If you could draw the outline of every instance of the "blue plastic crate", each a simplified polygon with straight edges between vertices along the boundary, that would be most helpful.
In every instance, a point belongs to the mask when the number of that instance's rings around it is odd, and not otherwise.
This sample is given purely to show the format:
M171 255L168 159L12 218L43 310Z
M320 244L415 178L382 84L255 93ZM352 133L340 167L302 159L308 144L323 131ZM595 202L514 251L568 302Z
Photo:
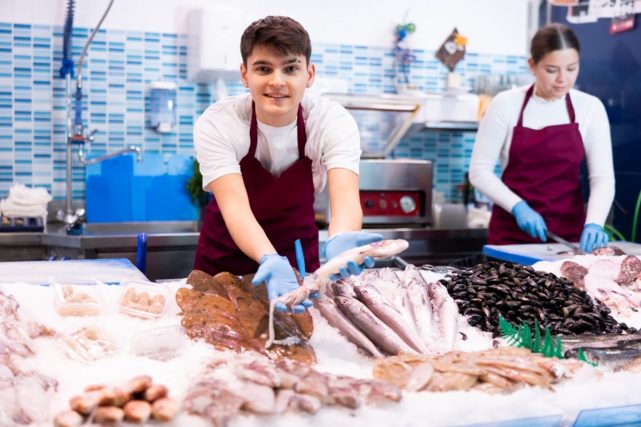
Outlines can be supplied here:
M142 162L136 162L133 156L121 156L87 167L86 188L86 213L88 222L170 221L193 220L198 219L198 210L192 203L186 189L186 184L192 173L193 157L187 155L145 154Z

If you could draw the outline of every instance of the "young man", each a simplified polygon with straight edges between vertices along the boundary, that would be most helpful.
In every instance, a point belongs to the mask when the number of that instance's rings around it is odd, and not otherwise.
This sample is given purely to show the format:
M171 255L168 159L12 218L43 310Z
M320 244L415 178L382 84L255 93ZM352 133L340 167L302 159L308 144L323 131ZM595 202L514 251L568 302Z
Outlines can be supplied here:
M266 281L269 300L294 290L298 285L292 266L295 262L294 240L301 239L307 268L310 272L319 267L318 232L314 219L313 198L327 183L330 203L329 239L322 249L322 255L329 259L348 249L380 240L380 235L361 232L362 214L358 191L358 170L361 151L357 125L349 113L336 102L304 93L314 82L315 66L310 64L311 44L307 32L299 23L288 17L269 16L252 23L243 33L240 46L243 62L240 66L241 80L250 93L221 100L207 109L196 123L194 134L195 146L203 177L204 188L215 196L206 211L197 249L194 268L213 274L223 271L239 274L255 273L254 286ZM359 274L364 266L351 263L341 271L341 275ZM306 301L294 309L301 312L310 302ZM284 310L285 306L277 305L277 309ZM374 265L370 258L365 264Z

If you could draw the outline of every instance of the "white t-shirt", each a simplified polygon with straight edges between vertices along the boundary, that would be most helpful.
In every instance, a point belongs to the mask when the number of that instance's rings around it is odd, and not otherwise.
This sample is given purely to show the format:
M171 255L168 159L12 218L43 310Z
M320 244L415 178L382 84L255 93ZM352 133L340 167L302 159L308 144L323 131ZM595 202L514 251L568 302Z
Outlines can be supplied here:
M507 187L494 173L496 163L499 156L503 171L507 165L514 126L518 120L520 110L528 87L521 87L499 93L491 102L479 127L471 159L469 176L472 184L508 212L522 199ZM603 105L598 98L580 91L571 89L570 96L584 146L589 174L590 196L588 201L586 223L604 224L614 198L615 187L610 130L607 114ZM570 119L564 98L547 101L533 94L523 112L523 126L532 129L541 129L548 126L570 123ZM543 157L540 162L546 162Z
M203 188L216 179L227 174L241 173L240 162L248 153L250 146L251 94L243 94L237 96L226 98L210 106L197 120L194 130L195 149L203 177ZM338 103L323 97L306 93L301 102L307 137L305 155L312 160L312 171L315 190L317 194L323 189L326 183L326 173L331 168L346 168L359 174L359 161L361 153L358 127L353 117ZM276 177L298 159L297 126L296 121L284 127L272 127L258 121L258 138L255 158Z

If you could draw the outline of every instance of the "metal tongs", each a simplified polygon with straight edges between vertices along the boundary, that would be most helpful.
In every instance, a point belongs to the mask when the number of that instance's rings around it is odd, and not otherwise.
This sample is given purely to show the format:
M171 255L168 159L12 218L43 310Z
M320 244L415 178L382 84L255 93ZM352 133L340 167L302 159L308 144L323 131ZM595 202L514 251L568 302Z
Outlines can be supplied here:
M552 240L565 246L572 249L575 253L580 255L585 254L584 251L581 250L579 246L568 241L552 232L548 230L547 233L548 238L552 239Z

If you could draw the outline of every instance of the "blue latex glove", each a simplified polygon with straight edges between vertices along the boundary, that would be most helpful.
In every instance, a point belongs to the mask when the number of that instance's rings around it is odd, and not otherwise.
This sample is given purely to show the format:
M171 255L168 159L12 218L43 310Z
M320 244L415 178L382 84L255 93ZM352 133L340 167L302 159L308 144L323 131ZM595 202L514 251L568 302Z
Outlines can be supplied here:
M344 232L333 236L325 242L321 249L321 256L329 260L338 255L348 250L382 240L383 238L380 234L361 232ZM337 280L342 277L347 277L351 275L358 275L362 272L364 268L369 268L373 267L375 263L374 259L370 257L366 257L363 263L359 265L350 260L345 266L341 268L339 273L329 277L333 280Z
M547 241L547 228L543 217L535 211L524 201L520 201L512 208L512 215L515 217L518 227L533 238L538 238L544 242Z
M268 298L270 302L274 299L286 294L298 288L299 285L293 269L287 258L276 254L269 254L261 257L259 261L260 265L252 281L253 286L257 286L264 282L266 283ZM312 304L309 300L305 300L293 308L294 313L301 313ZM282 303L276 303L275 308L278 311L288 311L287 307Z
M596 248L602 247L607 245L609 241L609 237L602 227L594 223L590 223L585 225L582 233L580 239L580 248L586 253L590 253Z

